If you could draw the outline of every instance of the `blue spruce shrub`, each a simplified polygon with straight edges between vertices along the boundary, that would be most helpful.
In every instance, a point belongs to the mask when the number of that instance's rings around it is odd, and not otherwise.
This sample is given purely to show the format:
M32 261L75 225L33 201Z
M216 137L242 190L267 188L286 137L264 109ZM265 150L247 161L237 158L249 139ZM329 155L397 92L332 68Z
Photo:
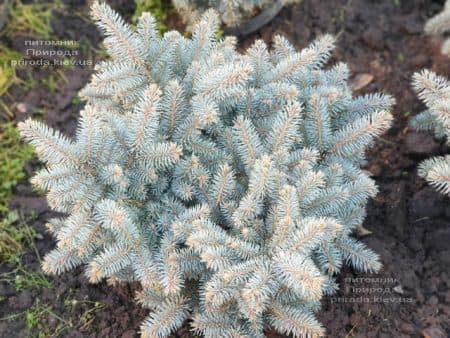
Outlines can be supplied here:
M46 190L50 206L66 216L48 223L57 240L57 247L45 257L43 268L46 273L60 274L83 264L89 281L139 281L143 288L136 299L153 311L141 327L142 337L166 337L189 319L194 331L207 337L262 337L268 328L297 337L315 337L324 335L324 329L314 317L323 295L333 293L337 287L334 278L345 262L361 272L375 272L381 268L377 255L352 236L353 231L364 221L366 201L377 193L375 183L361 168L365 151L390 125L392 118L388 112L394 100L382 93L353 98L348 82L348 68L341 63L325 70L335 40L327 34L299 53L284 37L276 36L271 50L260 40L242 55L235 50L235 38L217 39L218 19L214 12L206 12L189 39L173 30L159 37L151 14L143 14L134 30L106 5L95 3L92 8L93 17L105 34L105 44L112 58L98 65L91 81L80 93L87 103L81 114L75 139L70 139L40 122L29 120L19 125L23 137L35 146L40 158L47 166L33 178L33 183Z
M450 82L445 78L427 70L423 70L422 72L414 74L413 79L413 85L420 98L428 109L414 117L411 121L411 126L418 130L432 131L437 139L445 139L446 144L450 146ZM443 156L439 156L423 161L419 166L418 174L439 191L450 196L450 154Z
M427 34L434 35L441 35L445 36L446 34L450 32L450 0L446 0L444 7L442 11L431 18L426 22L424 29ZM441 49L442 53L446 55L450 56L450 39L446 38L443 43Z

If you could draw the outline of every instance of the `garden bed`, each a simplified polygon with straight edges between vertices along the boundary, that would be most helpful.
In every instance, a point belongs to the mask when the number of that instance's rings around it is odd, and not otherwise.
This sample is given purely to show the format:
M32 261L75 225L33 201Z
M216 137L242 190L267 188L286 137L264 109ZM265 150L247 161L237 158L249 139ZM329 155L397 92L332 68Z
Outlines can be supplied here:
M373 233L364 236L363 241L381 256L384 267L378 275L365 275L346 269L339 275L340 290L335 297L324 298L319 318L331 337L424 337L437 338L450 336L450 217L449 199L429 188L416 174L417 164L424 158L449 152L448 147L435 141L431 136L409 130L407 120L423 108L410 86L411 75L424 67L450 77L450 60L440 53L439 40L425 36L422 32L425 20L440 8L439 3L421 0L398 1L342 0L303 0L298 6L284 8L271 23L240 43L240 48L247 48L257 37L269 41L277 33L284 34L299 50L321 34L330 33L338 36L338 46L333 55L335 60L349 63L356 95L384 90L396 98L394 127L377 142L368 155L368 163L365 169L372 173L380 189L377 198L368 204L368 215L363 227ZM89 285L81 269L55 277L48 277L51 286L19 289L11 282L0 281L0 318L11 317L0 322L0 337L23 337L41 332L43 336L96 337L134 337L147 312L133 301L136 285L126 286ZM43 117L47 122L71 135L74 130L81 103L75 99L78 91L88 80L92 68L82 67L75 69L66 69L53 92L40 86L30 90L14 87L5 99L18 121L45 110ZM24 267L30 271L39 272L39 258L55 246L52 239L45 231L44 222L52 216L43 197L34 192L28 183L24 182L16 187L10 206L25 219L30 219L27 224L37 232L35 247L27 248L22 258ZM68 11L64 16L54 16L52 23L55 33L65 39L79 40L84 36L93 47L100 41L96 29ZM82 1L71 1L71 6L85 14L88 8ZM16 268L13 264L3 264L0 268L2 276ZM36 161L25 166L29 177L39 165ZM12 42L19 51L26 37L16 37ZM131 14L132 8L125 8L123 1L115 4L121 12ZM34 77L44 76L49 70L35 70ZM190 337L188 329L184 328L176 335ZM82 57L97 58L94 53Z

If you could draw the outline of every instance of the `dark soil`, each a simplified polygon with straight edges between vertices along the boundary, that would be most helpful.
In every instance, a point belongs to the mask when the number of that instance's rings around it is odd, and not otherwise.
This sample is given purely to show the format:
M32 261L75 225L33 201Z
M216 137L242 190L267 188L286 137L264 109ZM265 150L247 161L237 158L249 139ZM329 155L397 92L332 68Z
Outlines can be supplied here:
M450 60L440 54L440 39L427 37L422 33L424 21L442 7L442 3L425 0L394 1L346 0L303 0L299 6L286 8L267 26L258 33L242 41L241 48L246 48L258 37L270 42L276 32L284 35L299 48L303 48L317 36L327 33L336 34L339 38L333 60L348 62L358 94L385 90L396 98L394 127L369 151L366 169L372 173L379 186L380 193L368 206L368 214L364 227L373 233L362 239L380 255L385 268L378 274L369 276L346 269L339 276L340 290L336 296L324 299L319 317L331 337L414 337L437 338L450 337L450 215L449 200L429 187L415 174L419 161L434 155L449 153L449 148L428 135L410 130L407 124L409 118L424 108L411 89L410 80L413 73L425 67L450 77ZM89 285L82 272L77 270L51 279L52 288L17 292L8 284L0 283L0 295L8 298L1 302L0 317L24 311L37 301L50 305L54 313L72 323L73 327L66 328L61 335L73 337L133 337L138 333L139 325L147 313L132 301L136 286ZM18 89L11 93L11 102L24 102L25 110L12 106L18 120L36 113L36 108L45 108L47 122L71 134L74 129L80 104L74 104L72 98L88 79L91 69L84 68L65 72L67 82L62 84L53 95L42 88L25 93ZM51 215L43 198L35 195L25 181L17 187L12 206L23 214L38 213L38 218L31 225L44 237L36 243L41 256L47 253L55 244L42 226ZM66 18L55 17L55 26L62 30L61 37L67 37L66 27L73 27L73 40L85 37L94 44L100 39L94 28L86 23L74 23L79 19L68 14ZM23 337L28 335L24 320L0 321L0 337ZM30 270L39 271L37 255L31 249L24 255L24 263ZM105 305L86 320L83 316L91 306L81 301L89 299ZM55 330L62 322L48 315L42 319L46 327ZM64 301L70 298L79 300L78 305L68 306ZM36 167L36 163L31 163L27 168L29 175ZM85 6L72 0L73 6L86 10ZM178 335L189 336L185 327ZM13 267L3 266L0 273Z

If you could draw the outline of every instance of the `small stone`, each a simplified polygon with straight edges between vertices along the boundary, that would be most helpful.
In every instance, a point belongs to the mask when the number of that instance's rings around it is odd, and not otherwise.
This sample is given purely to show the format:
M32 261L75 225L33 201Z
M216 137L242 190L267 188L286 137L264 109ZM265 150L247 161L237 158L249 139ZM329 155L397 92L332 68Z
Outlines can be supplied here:
M361 90L362 89L368 85L373 81L374 77L372 74L364 73L357 75L351 84L352 89L355 91Z
M29 107L28 106L26 103L21 102L16 105L16 108L19 113L23 114L27 113Z
M403 294L404 293L403 289L401 285L396 285L398 286L393 287L393 291L399 294Z
M446 336L445 334L440 328L436 327L430 327L425 329L421 332L421 333L424 338L446 338Z

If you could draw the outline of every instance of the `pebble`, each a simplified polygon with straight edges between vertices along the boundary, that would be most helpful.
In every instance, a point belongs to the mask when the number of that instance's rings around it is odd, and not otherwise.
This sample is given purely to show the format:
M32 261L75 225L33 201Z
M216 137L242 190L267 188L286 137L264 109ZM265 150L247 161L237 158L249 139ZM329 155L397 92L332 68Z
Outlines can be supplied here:
M365 73L361 73L361 74L356 75L355 79L352 81L351 86L354 91L357 91L362 89L368 85L373 81L374 77L372 74Z
M440 328L436 327L430 327L425 329L421 332L421 333L424 338L447 338L447 337L443 331Z
M17 111L22 114L28 113L27 112L29 107L28 106L26 103L21 102L16 105L16 107Z

